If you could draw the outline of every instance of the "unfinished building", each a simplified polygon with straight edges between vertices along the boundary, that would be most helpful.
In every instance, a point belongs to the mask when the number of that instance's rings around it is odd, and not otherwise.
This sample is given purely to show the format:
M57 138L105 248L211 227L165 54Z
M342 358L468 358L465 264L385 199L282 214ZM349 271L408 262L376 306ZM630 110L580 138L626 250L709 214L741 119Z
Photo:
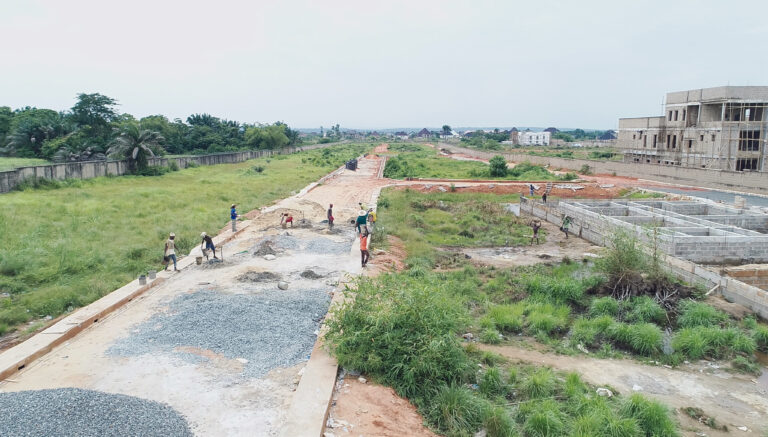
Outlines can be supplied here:
M605 245L617 229L623 229L652 245L655 243L659 250L667 254L698 263L712 264L731 263L756 263L768 262L768 214L732 207L692 201L597 201L560 201L557 208L564 214L573 218L577 226L574 230L587 240Z
M664 115L655 117L625 118L619 119L617 147L623 151L625 162L738 171L768 171L766 164L766 140L768 136L768 86L725 86L719 87L667 93Z

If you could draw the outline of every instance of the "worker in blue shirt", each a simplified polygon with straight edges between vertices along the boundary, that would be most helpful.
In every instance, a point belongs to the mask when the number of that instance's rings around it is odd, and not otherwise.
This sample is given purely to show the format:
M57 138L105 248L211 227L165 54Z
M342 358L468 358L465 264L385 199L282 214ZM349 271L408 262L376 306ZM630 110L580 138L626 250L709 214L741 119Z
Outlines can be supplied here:
M236 232L236 224L238 216L236 209L237 204L233 204L232 203L230 212L232 227L232 233Z

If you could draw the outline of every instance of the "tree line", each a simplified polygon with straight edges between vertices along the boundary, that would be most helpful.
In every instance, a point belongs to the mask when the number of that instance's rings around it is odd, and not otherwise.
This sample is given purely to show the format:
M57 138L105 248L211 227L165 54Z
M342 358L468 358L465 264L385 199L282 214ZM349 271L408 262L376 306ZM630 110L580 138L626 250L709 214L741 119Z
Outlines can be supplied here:
M300 144L299 132L290 128L283 122L268 124L251 124L223 119L204 113L191 115L184 120L178 119L170 120L162 115L152 115L138 119L131 114L117 112L117 100L98 93L88 94L82 93L77 95L76 102L69 110L61 111L31 107L12 109L6 106L0 106L0 155L29 158L40 158L57 161L70 161L103 159L125 148L126 139L135 138L141 140L142 149L153 155L176 154L205 154L252 149L273 149Z

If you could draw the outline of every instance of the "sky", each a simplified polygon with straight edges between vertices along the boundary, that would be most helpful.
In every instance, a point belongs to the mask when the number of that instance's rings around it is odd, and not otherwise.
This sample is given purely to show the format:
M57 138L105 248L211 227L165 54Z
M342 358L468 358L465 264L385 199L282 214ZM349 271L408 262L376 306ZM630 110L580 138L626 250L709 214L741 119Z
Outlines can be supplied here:
M726 85L768 85L768 57L761 48L768 40L768 1L583 1L392 0L382 1L290 0L212 1L0 0L0 106L32 106L62 110L72 107L77 93L101 93L119 100L119 110L139 117L161 113L172 119L205 112L223 118L249 123L283 121L296 128L311 128L339 123L342 127L364 129L395 127L484 126L547 126L604 129L617 127L619 117L660 115L666 92Z

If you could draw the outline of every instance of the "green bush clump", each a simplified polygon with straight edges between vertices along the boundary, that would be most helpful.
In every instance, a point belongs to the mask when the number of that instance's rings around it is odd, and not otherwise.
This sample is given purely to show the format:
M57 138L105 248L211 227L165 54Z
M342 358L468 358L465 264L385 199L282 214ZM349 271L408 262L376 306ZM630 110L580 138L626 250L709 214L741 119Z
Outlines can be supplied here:
M669 410L662 404L657 401L649 400L639 394L635 393L625 400L620 410L621 415L626 418L632 418L636 420L643 434L648 437L675 437L679 436L676 425L670 416Z
M739 357L734 358L731 364L733 368L741 372L758 375L762 372L762 367L752 359L746 358L742 356L737 356Z
M499 369L495 367L491 367L484 373L480 380L479 387L480 392L486 396L491 397L506 394L506 385L503 381L503 378Z
M521 304L516 304L512 305L494 305L489 308L487 316L492 320L496 328L506 333L517 333L522 331L524 323L524 306Z
M661 351L663 334L661 330L657 325L650 323L641 323L643 324L630 325L629 342L632 350L640 354L648 356L656 354Z
M659 324L666 322L667 315L666 311L652 298L648 296L639 296L624 302L625 319L630 322L639 323L644 323L651 322Z
M541 368L529 375L527 379L522 382L521 387L521 391L527 398L536 399L547 397L552 395L556 387L556 381L553 372L548 368Z
M483 421L483 426L485 429L488 437L518 437L519 433L515 425L510 416L504 408L495 406L486 410Z
M730 357L738 353L749 355L753 354L757 346L754 339L737 328L727 328L697 326L690 328L684 328L677 332L672 343L674 349L684 354L690 359L697 359L708 357L717 359Z
M482 400L468 389L457 385L442 385L435 393L425 416L437 429L449 435L466 435L469 431L478 429L483 421L483 413L488 407L487 401Z
M500 333L496 329L491 328L487 329L484 329L481 333L479 337L480 342L487 344L498 344L501 342L501 338L499 337Z
M728 320L728 315L707 304L690 300L686 300L680 302L678 307L680 311L677 321L678 326L685 328L691 328L699 326L703 326L710 327L718 325Z
M570 314L570 307L562 305L555 305L547 303L545 304L531 304L526 307L527 316L526 318L528 330L533 334L540 334L549 335L555 332L561 332L565 330L568 325L568 321Z
M768 352L768 327L760 325L761 326L756 326L752 334L754 340L758 349L764 352Z
M589 283L583 280L577 279L570 277L550 277L539 274L524 278L524 285L527 291L532 295L548 299L554 302L561 303L569 302L573 303L577 302L582 298Z
M527 417L523 426L524 432L526 436L537 437L558 437L564 435L565 429L564 417L557 403L550 401L543 401L532 405L532 411Z
M591 317L596 317L605 315L612 316L617 316L619 309L619 304L617 300L611 297L604 297L598 298L592 300L590 304L589 313Z
M604 337L604 333L610 326L614 324L614 320L610 316L606 315L593 319L578 318L571 326L571 342L575 344L582 344L588 347L596 347Z

